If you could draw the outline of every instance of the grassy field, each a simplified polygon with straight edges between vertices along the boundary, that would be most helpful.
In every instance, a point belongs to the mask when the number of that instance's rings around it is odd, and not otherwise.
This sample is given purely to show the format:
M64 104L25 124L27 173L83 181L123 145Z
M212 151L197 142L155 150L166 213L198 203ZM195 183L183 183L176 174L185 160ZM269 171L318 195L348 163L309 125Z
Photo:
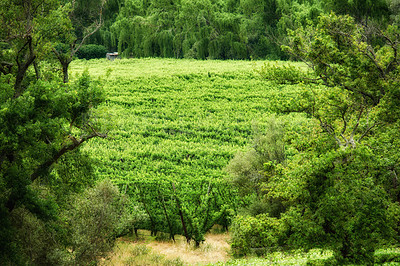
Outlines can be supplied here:
M196 177L220 178L225 176L224 167L237 151L243 149L249 142L255 126L263 130L270 113L267 100L289 86L266 84L265 80L259 78L253 69L261 67L264 62L236 61L205 61L162 59L125 59L112 62L104 60L74 61L71 68L73 75L87 69L92 76L97 77L101 76L106 80L105 85L107 100L98 111L103 120L103 124L108 124L111 129L109 133L111 140L95 140L87 144L86 149L105 167L97 168L100 175L120 180L130 180L140 177L159 177L184 179ZM111 74L106 78L107 72Z
M291 265L295 266L308 265L332 265L332 252L325 250L317 249L313 249L306 252L299 250L290 253L286 252L273 252L263 257L248 257L235 259L230 256L229 234L212 232L206 235L205 241L198 249L192 245L188 245L183 237L177 237L176 242L165 240L158 240L147 231L141 230L137 239L133 236L120 238L117 242L113 252L99 264L103 266L128 265L132 266L155 265L175 266L192 265L217 265L222 266L245 265L259 266L270 265ZM374 265L400 265L399 259L400 253L400 248L382 249L375 252L376 262Z
M188 245L183 237L177 237L176 242L165 240L156 240L156 237L152 237L148 231L140 230L138 240L134 237L124 237L118 240L116 247L107 260L104 260L103 265L205 265L214 264L220 262L225 262L229 260L229 252L230 248L228 242L229 236L227 233L223 234L207 234L205 241L200 248L196 248L192 245Z

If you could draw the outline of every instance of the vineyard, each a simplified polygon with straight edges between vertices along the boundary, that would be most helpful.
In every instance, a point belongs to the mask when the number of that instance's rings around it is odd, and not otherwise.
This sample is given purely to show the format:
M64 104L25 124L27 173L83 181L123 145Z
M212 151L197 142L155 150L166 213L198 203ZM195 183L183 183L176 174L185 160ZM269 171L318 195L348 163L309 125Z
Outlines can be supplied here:
M254 256L273 261L284 255L311 265L373 265L400 261L400 108L400 2L392 0L363 1L341 0L316 1L280 0L163 1L157 0L32 0L28 1L0 0L0 248L0 261L5 265L91 265L108 259L117 242L114 258L119 259L118 248L126 246L126 259L132 262L161 258L147 246L147 241L159 241L205 251L211 235L227 235L230 254L233 265ZM161 259L167 264L182 256L178 255ZM324 253L326 258L312 258L311 253ZM110 53L119 57L109 61L103 57ZM123 244L127 242L144 241L139 245Z
M204 235L213 225L218 224L226 227L240 206L246 203L246 199L238 197L237 192L228 181L229 178L224 168L237 152L251 145L251 138L255 132L265 130L271 111L269 100L280 94L294 90L294 86L269 83L255 72L265 63L258 61L205 61L162 59L129 59L111 62L103 60L81 61L73 61L72 72L78 73L87 68L92 76L104 79L107 100L97 111L101 123L109 127L108 139L95 139L86 144L85 149L96 161L98 174L103 178L110 178L132 197L140 206L146 215L145 219L138 219L135 229L149 229L155 234L162 231L173 239L176 234L184 235L188 241L194 240L197 245L203 240Z

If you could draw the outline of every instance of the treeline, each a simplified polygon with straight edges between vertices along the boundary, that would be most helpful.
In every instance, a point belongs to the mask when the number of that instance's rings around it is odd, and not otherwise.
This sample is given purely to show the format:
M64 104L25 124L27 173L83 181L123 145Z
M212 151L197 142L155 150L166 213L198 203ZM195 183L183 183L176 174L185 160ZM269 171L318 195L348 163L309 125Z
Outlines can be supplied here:
M385 23L391 18L395 17L398 12L398 8L395 1L354 1L332 0L327 1L315 0L109 0L104 10L104 26L90 38L90 43L103 45L110 51L118 51L125 57L159 57L209 59L248 59L252 58L273 59L287 59L288 55L281 51L280 45L285 42L288 30L304 26L310 23L315 24L320 14L334 12L338 14L350 14L358 20L367 23L372 19Z

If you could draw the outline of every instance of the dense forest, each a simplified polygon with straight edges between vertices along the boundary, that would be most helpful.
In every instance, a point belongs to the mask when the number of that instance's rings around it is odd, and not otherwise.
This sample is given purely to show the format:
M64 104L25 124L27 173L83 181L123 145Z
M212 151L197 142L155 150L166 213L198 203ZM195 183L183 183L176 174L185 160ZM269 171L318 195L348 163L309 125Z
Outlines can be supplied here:
M328 264L360 263L373 264L377 259L374 252L379 248L396 247L400 236L400 190L398 176L400 164L400 112L400 58L399 1L390 0L110 0L0 0L0 263L7 265L86 265L95 263L111 251L116 238L145 229L155 235L164 234L172 241L177 234L199 247L208 231L217 224L230 231L233 256L264 255L268 252L318 248L333 251ZM76 58L102 58L112 50L127 58L157 57L184 59L260 59L289 60L303 63L266 63L251 70L231 69L213 69L208 62L205 72L136 76L131 72L119 80L112 77L113 67L129 66L133 61L121 60L113 65L106 60L78 61L85 66L95 65L102 76L84 69L70 78L70 68ZM261 130L251 125L255 118L259 120Z

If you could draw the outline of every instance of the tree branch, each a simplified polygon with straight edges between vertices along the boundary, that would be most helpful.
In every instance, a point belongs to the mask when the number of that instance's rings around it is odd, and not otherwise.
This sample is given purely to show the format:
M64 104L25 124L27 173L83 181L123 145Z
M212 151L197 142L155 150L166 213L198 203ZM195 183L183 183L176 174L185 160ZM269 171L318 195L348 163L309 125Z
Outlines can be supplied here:
M89 37L99 30L100 28L103 24L103 20L102 16L103 8L107 0L103 0L101 3L99 15L99 20L94 24L96 25L94 29L86 34L82 39L78 46L74 49L71 49L71 55L73 56L81 47L88 37Z
M353 139L355 133L358 128L361 118L362 115L364 110L362 109L364 108L361 108L359 113L357 119L356 125L354 127L352 132L350 136L351 139Z
M34 61L36 57L36 55L32 53L32 49L29 49L29 54L24 56L26 57L25 62L21 65L20 61L19 60L19 53L21 53L26 46L26 45L30 46L32 41L31 36L26 43L24 45L19 51L16 59L18 66L17 74L15 79L14 90L14 98L18 98L22 93L22 82L27 71L29 67Z
M31 181L33 181L38 178L41 174L48 170L51 166L54 163L63 155L69 151L71 151L77 148L83 143L88 140L97 137L103 138L107 138L107 134L101 134L96 132L92 132L94 133L81 137L78 141L74 136L70 135L67 137L73 142L68 145L63 146L57 153L53 155L53 157L39 166L34 172L31 176Z
M380 123L376 122L374 124L367 128L363 134L358 140L357 142L360 142L373 128L379 124Z
M339 146L343 146L343 144L340 140L336 135L332 126L324 122L323 122L321 118L317 118L320 122L321 127L325 130L325 132L332 136L335 140ZM346 141L345 137L344 140Z

